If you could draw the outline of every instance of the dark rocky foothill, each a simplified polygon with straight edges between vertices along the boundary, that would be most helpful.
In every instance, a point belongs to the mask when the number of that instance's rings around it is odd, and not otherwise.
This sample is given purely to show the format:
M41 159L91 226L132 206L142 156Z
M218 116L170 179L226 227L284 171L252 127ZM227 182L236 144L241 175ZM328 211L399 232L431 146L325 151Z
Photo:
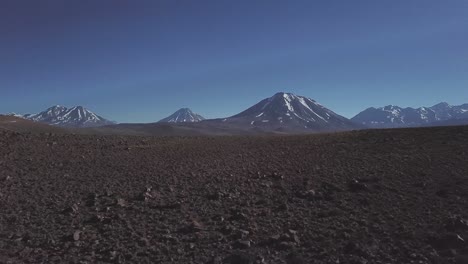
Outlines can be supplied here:
M306 263L435 263L468 264L468 126L431 128L365 131L315 135L291 136L223 137L172 137L88 136L63 133L36 134L0 130L0 263L234 263L238 264L279 263L293 264Z

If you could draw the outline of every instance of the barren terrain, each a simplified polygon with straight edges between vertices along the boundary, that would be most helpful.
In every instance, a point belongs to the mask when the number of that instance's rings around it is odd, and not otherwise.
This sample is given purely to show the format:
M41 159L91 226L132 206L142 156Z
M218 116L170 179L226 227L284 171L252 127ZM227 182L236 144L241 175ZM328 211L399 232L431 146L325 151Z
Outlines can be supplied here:
M0 129L0 263L468 263L468 126L413 129L379 130L300 136L212 137L148 137L76 135L52 133L42 134L19 133Z

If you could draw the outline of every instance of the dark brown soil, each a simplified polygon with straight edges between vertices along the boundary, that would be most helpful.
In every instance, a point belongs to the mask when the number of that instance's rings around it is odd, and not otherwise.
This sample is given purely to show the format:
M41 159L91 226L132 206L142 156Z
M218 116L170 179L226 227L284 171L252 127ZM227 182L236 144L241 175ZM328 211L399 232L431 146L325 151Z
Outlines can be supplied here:
M46 124L11 116L0 115L0 131L24 132L45 133L49 132L54 133L61 133L59 134L68 133L72 131L60 127L48 125Z
M0 130L0 263L468 263L468 127L436 128L366 131L307 136L163 138L45 134L22 134Z

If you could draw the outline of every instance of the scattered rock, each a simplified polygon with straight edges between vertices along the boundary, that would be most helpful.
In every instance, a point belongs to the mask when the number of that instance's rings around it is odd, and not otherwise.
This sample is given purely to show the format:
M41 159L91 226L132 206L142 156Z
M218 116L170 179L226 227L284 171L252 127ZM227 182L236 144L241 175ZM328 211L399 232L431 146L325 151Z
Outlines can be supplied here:
M310 200L310 201L319 200L323 198L323 195L319 192L314 191L316 190L306 190L308 191L297 192L296 195L299 198Z
M80 240L81 231L78 230L74 232L73 236L73 240L77 241Z
M255 260L255 257L245 253L235 253L231 255L224 259L223 263L228 264L254 264Z
M212 258L205 264L221 264L223 263L223 259L221 257L217 256Z
M237 229L234 235L235 238L238 239L243 239L249 236L250 232L245 230L239 229L238 231Z
M237 228L232 225L228 224L228 225L223 226L220 230L221 233L227 236L228 235L230 235L234 233L237 229Z
M308 262L305 259L296 253L291 253L286 256L286 263L289 264L305 264Z
M289 250L293 249L296 245L296 244L292 242L283 241L278 244L277 244L276 248L279 250Z
M456 249L464 247L467 245L466 241L459 235L455 233L445 233L447 234L443 234L436 237L430 237L429 239L429 243L435 248L439 250L450 249Z
M67 208L62 211L63 214L75 214L79 211L79 207L76 203L71 206Z
M95 136L61 135L46 139L32 134L13 139L6 134L0 138L0 263L250 263L280 263L284 264L307 263L375 264L396 263L468 263L468 228L466 207L468 195L468 156L455 153L468 148L468 127L456 127L462 134L457 141L446 132L453 128L438 128L434 130L414 129L367 131L368 144L359 143L362 131L310 136L221 137L165 138L102 136L97 142ZM373 144L394 133L401 135L393 144ZM371 175L350 181L348 175ZM131 152L123 151L125 146L134 146ZM55 140L58 147L45 147ZM419 144L424 146L423 153L418 150ZM255 172L260 170L262 174L255 178ZM149 144L139 144L145 138ZM378 174L381 180L371 178Z
M117 199L117 204L122 207L127 207L128 205L128 204L124 199L120 198Z
M367 185L358 181L359 180L354 179L349 182L348 183L348 189L352 192L359 192L368 191L369 189Z
M238 240L234 242L232 246L233 246L234 249L246 249L251 247L251 242L247 240Z
M199 222L195 221L192 221L192 222L184 227L180 228L179 231L179 232L184 233L194 233L199 232L203 230L202 226Z
M445 224L445 228L449 231L454 232L462 230L468 230L468 220L461 218L463 217L457 216L453 216L447 220Z
M145 191L140 194L136 197L136 200L143 201L148 201L148 200L156 198L157 194L155 191L153 191L152 187L147 187Z
M248 221L248 219L247 215L241 212L234 212L232 216L228 219L231 221Z

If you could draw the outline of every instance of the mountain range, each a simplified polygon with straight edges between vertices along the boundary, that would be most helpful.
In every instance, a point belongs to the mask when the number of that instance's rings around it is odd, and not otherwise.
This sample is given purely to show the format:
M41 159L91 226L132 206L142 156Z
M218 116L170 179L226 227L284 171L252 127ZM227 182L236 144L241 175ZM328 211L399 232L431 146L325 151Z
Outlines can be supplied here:
M17 115L13 113L9 115L56 126L72 128L99 128L92 131L111 133L124 133L149 135L154 134L162 134L166 135L177 134L183 135L202 134L240 134L263 133L299 133L352 130L367 128L387 128L468 124L468 104L452 106L447 103L440 103L430 107L408 108L391 105L376 108L372 107L365 110L350 119L336 113L310 98L289 93L279 92L270 97L264 99L245 110L232 116L224 118L207 119L187 108L181 108L169 116L154 123L146 124L117 124L102 117L81 106L69 108L57 105L36 114Z
M450 105L447 103L443 102L430 107L411 108L411 107L404 108L392 105L377 108L371 107L361 112L351 119L353 121L370 128L386 128L409 127L426 126L442 124L446 121L455 120L459 120L452 123L460 123L460 120L468 119L468 104L466 104L455 106Z

